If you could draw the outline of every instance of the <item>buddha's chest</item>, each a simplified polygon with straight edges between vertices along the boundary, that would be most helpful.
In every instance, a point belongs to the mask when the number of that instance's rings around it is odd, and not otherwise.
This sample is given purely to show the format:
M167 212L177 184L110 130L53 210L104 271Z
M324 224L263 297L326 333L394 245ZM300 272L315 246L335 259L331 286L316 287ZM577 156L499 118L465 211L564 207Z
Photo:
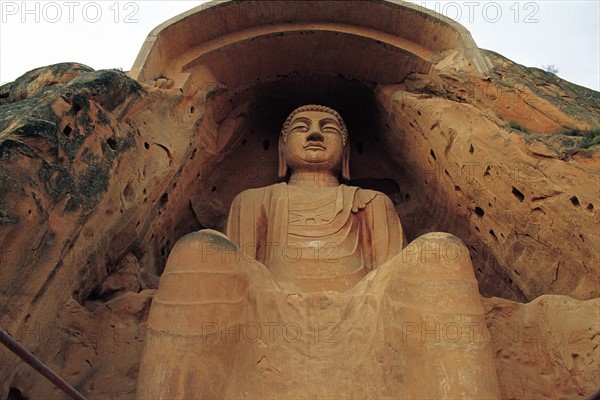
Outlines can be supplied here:
M321 188L317 189L292 189L288 199L288 224L295 227L308 226L326 225L331 223L335 217L338 191L334 188Z

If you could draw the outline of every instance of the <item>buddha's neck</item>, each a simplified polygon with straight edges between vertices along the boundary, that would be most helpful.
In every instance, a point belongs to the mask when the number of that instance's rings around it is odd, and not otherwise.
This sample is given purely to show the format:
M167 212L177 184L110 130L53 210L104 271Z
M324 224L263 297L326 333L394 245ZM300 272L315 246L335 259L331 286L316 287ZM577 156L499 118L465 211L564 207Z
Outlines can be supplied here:
M339 181L337 177L329 173L324 172L304 171L292 172L288 185L302 187L314 188L327 187L335 187L340 185Z

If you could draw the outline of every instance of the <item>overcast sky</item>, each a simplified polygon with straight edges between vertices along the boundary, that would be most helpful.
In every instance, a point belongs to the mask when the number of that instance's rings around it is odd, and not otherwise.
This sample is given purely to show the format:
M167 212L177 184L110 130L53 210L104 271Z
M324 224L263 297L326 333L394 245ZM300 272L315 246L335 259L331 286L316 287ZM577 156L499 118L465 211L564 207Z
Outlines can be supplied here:
M95 1L12 1L0 0L0 83L10 82L31 69L59 62L80 62L95 69L112 68L130 69L147 34L156 26L170 18L203 3L203 1L160 1L156 0L130 1L101 0ZM559 76L570 81L600 91L600 0L572 1L468 1L462 1L412 1L435 10L459 22L469 30L479 47L495 51L521 64L534 67L553 65L559 69Z

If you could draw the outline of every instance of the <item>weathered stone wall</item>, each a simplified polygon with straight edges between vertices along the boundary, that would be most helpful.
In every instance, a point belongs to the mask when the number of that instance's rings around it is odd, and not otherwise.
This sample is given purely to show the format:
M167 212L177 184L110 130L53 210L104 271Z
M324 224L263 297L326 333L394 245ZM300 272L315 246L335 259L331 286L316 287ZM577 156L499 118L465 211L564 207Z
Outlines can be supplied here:
M203 92L196 89L162 89L137 83L118 71L93 71L81 65L60 65L39 69L0 89L0 241L2 248L0 291L1 326L90 398L129 398L133 396L145 322L153 290L174 242L185 233L204 227L222 228L232 196L247 187L267 185L275 180L278 127L289 110L298 104L320 102L336 107L347 119L352 139L351 172L355 183L381 190L392 196L410 240L429 230L449 230L469 244L482 294L524 301L545 294L565 294L581 299L597 298L598 254L597 212L598 146L579 149L581 139L547 134L559 127L589 128L598 117L598 94L540 74L533 82L508 61L497 57L500 73L486 81L450 53L430 76L412 76L399 86L377 86L340 77L290 76L236 93L214 86ZM61 394L8 351L1 348L0 397L20 394L30 398L62 398ZM517 359L503 357L498 372L506 375L504 397L527 398L532 392L508 383L537 379L531 371L553 369L554 353L547 357L532 358L535 369L524 369ZM593 364L576 364L582 371L577 382L555 386L556 393L587 392ZM591 333L587 359L598 359L598 328L581 317L563 335L588 329ZM579 97L577 102L554 101L552 95L538 92L546 80L557 86L556 93ZM594 301L582 303L570 299L573 308L592 319ZM510 118L539 133L528 134L505 127ZM538 351L518 343L510 345L519 351ZM509 303L516 310L527 310L534 306ZM544 333L544 340L559 334L552 328ZM556 349L571 348L558 339ZM523 86L510 86L513 75ZM497 318L491 309L490 322ZM489 88L498 95L491 99Z
M403 85L378 87L377 96L386 113L386 150L400 170L399 179L409 180L410 198L419 203L407 217L413 223L409 232L412 237L433 230L449 231L460 237L469 245L483 296L497 296L517 300L532 300L543 294L565 294L581 300L598 297L598 262L600 255L598 225L598 183L600 179L598 147L581 148L583 138L544 134L565 126L589 128L598 116L598 93L565 82L556 93L580 97L577 106L539 93L542 77L534 75L535 81L525 75L518 88L503 83L523 68L496 57L498 67L491 82L467 78L466 67L455 61L427 77L415 76ZM532 130L530 134L509 127L507 112L515 116L515 121ZM500 63L511 66L502 70Z
M31 72L13 83L2 87L0 159L1 163L0 240L2 247L0 302L2 327L70 382L93 398L113 398L120 392L131 394L134 389L144 328L152 291L157 286L158 274L174 241L183 234L200 227L182 192L194 187L197 174L185 173L183 166L201 162L194 151L206 139L195 134L203 106L190 95L144 88L121 72L92 70L81 65L58 65ZM0 352L3 366L0 384L2 399L13 388L29 398L63 398L27 366L3 348Z
M497 375L503 399L563 398L568 399L576 399L587 398L597 391L597 380L599 372L600 356L598 349L600 342L600 320L596 317L600 306L599 299L580 301L564 296L542 296L531 302L524 305L497 298L484 299L483 303L486 311L486 321L490 334L489 338L495 351Z

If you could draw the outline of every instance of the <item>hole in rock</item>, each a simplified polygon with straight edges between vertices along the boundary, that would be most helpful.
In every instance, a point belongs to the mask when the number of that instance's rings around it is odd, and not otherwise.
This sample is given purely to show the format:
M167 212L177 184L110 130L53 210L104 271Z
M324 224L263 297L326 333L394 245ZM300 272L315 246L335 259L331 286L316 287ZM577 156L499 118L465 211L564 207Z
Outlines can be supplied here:
M29 398L24 396L23 396L22 392L18 389L13 387L10 387L8 395L7 400L26 400Z
M67 137L71 137L70 136L73 130L70 125L66 125L63 130L63 134Z
M483 209L479 207L475 207L475 213L478 217L482 217L486 214L485 213Z
M123 192L123 195L126 200L129 201L132 199L134 193L130 183L128 183Z
M116 150L117 146L117 142L115 138L108 138L107 141L108 146L113 150Z
M79 113L87 104L88 106L88 101L86 97L84 95L80 94L75 94L71 99L71 109L70 111L75 114Z
M493 229L490 229L489 233L497 242L498 240L498 238L495 233Z
M127 290L123 288L118 288L106 290L101 290L99 287L86 298L82 305L87 309L92 312L97 309L99 303L105 303L111 300L124 293Z
M161 206L165 205L168 201L169 197L168 199L168 193L165 193L161 196L160 201Z
M461 190L460 186L456 186L456 184L454 187L455 191L461 191Z
M144 146L146 150L147 149L148 151L149 147L150 147L148 142L144 142Z
M472 154L474 153L474 147L471 143L469 150L469 153Z
M537 207L533 209L532 210L532 214L546 214L542 208L541 207Z
M580 207L580 203L578 198L576 196L572 196L570 199L571 203L576 207Z
M525 198L524 194L514 187L512 187L512 194L521 202L523 202Z
M587 210L592 211L594 210L594 205L591 203L589 203L586 208Z
M211 189L211 193L212 191L213 193L217 191L217 187L215 186L214 185Z
M269 149L270 145L270 141L268 139L264 139L266 140L263 140L262 144L263 146L263 148L266 152Z
M190 106L190 111L189 109L190 114L192 114L196 111L195 110L194 106Z
M434 149L430 149L430 154L434 160L437 160L437 158L434 151L432 150Z

